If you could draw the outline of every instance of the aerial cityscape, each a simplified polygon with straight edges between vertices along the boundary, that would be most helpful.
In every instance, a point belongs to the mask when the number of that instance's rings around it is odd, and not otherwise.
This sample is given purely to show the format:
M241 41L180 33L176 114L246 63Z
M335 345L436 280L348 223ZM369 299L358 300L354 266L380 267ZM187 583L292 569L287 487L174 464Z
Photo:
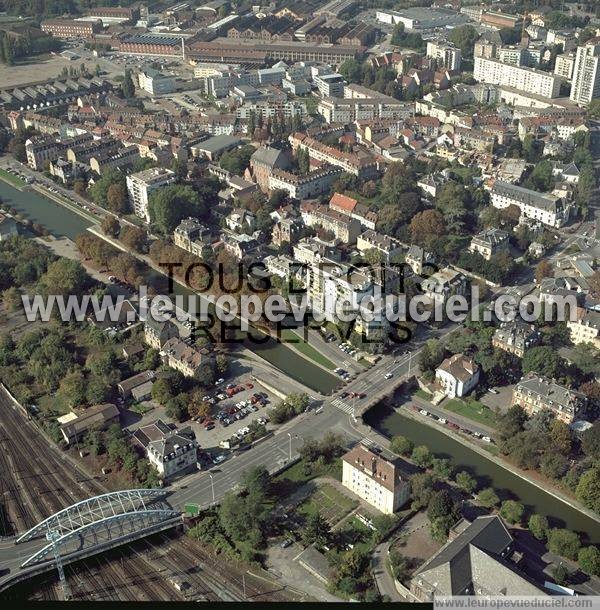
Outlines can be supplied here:
M0 0L0 598L6 601L419 603L441 608L467 596L482 607L496 598L572 608L600 600L600 8L599 0L280 0Z

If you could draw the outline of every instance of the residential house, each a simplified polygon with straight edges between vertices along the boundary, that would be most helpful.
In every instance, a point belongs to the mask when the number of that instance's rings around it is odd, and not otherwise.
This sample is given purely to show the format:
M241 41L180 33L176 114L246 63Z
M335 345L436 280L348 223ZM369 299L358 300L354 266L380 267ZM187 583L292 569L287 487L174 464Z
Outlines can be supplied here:
M436 370L435 375L445 394L450 398L461 397L466 395L479 383L480 370L479 366L471 359L459 353L445 359Z
M154 381L156 377L155 371L147 370L121 381L117 386L120 394L124 399L129 399L130 397L137 401L145 400L150 398Z
M587 343L593 345L596 349L600 349L600 312L588 310L581 308L577 308L576 313L575 320L567 320L567 327L570 333L570 339L576 345Z
M525 353L528 349L537 345L540 341L540 333L533 324L528 324L520 320L515 320L503 323L496 329L492 338L492 346L522 358Z
M168 366L179 371L186 377L192 377L197 374L202 366L206 366L206 355L195 347L187 343L178 337L172 337L163 344L161 351Z
M179 338L179 331L177 326L170 320L162 321L155 320L151 313L145 321L144 330L144 336L146 343L155 349L160 350L166 342L172 338Z
M469 252L477 253L481 255L484 259L489 261L494 255L501 251L505 251L509 249L509 234L505 231L495 228L491 228L480 233L472 238L469 248Z
M133 441L144 451L150 463L157 471L162 480L169 481L176 477L196 470L197 458L197 444L193 430L188 426L179 430L168 425L160 419L153 423L139 428L133 433Z

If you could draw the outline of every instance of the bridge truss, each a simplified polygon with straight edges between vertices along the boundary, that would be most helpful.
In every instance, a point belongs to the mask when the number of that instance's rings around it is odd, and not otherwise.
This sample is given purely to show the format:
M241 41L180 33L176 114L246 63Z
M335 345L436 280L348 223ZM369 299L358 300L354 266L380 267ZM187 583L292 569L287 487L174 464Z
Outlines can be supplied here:
M36 538L45 537L51 542L36 552L23 563L21 567L27 567L47 560L49 556L58 551L62 559L73 559L90 555L176 524L181 517L181 513L172 509L164 500L165 491L154 489L135 489L108 493L79 502L49 517L18 538L16 543L25 542Z

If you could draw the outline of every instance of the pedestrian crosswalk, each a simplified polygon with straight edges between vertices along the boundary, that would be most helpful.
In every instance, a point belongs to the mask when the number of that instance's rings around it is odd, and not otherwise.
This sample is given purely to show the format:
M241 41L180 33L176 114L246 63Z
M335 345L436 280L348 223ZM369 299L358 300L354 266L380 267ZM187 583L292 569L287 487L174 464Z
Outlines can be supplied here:
M353 407L343 400L339 398L335 398L332 402L331 404L340 410L346 413L351 414L353 413Z

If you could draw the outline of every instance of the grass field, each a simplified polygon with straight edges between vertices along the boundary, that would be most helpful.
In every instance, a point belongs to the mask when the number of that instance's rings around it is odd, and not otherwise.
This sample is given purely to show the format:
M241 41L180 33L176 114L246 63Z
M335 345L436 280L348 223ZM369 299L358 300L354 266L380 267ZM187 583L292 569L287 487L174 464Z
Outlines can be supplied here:
M299 512L307 516L318 512L328 522L330 526L333 526L354 509L358 506L358 502L348 497L340 492L332 486L327 484L323 484L303 502L299 508Z
M424 400L429 401L431 397L428 393L421 389L419 389L414 392L414 395Z
M294 347L308 358L330 370L334 370L336 368L334 364L322 354L308 343L304 341L302 337L291 329L282 329L281 334L283 342L289 342Z
M27 184L18 177L13 175L9 173L5 170L0 168L0 178L1 178L13 186L17 188L21 188Z
M496 415L486 406L475 400L469 400L465 401L456 398L443 402L440 406L446 410L450 411L484 425L494 428L497 426Z

